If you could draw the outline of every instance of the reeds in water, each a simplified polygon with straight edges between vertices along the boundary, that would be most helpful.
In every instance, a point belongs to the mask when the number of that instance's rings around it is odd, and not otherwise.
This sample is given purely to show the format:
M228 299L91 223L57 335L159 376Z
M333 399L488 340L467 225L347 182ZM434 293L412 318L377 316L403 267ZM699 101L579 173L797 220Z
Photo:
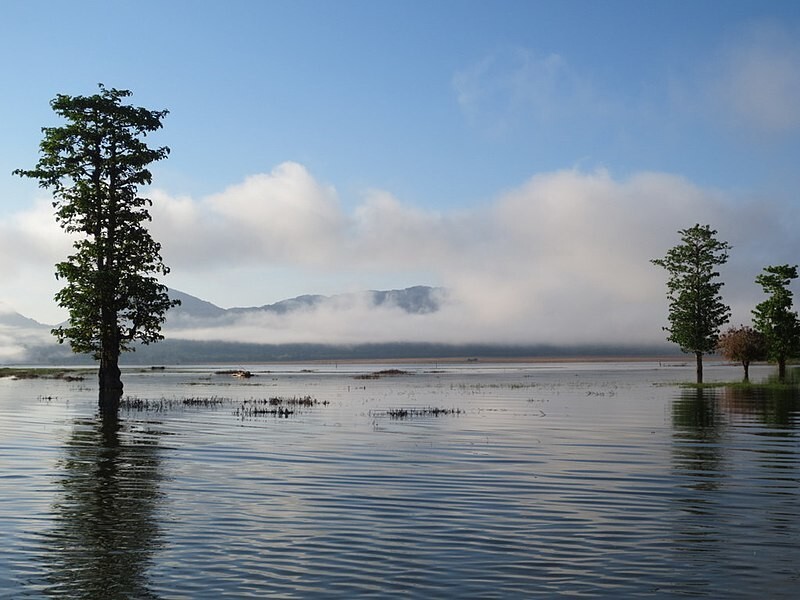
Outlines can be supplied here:
M124 410L144 412L163 412L179 410L186 407L209 408L216 408L221 406L227 402L231 402L231 398L225 398L216 396L206 397L169 398L151 399L127 396L120 399L120 409Z
M408 408L393 408L383 411L371 411L370 415L377 418L386 417L393 419L404 419L416 417L425 417L430 416L434 417L450 415L461 415L464 411L458 408L421 407L410 407Z

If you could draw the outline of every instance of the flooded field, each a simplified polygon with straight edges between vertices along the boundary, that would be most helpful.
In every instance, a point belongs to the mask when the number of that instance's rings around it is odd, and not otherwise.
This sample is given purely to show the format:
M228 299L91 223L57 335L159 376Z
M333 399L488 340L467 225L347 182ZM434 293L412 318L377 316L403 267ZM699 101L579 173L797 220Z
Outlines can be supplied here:
M183 598L252 597L520 597L524 596L794 598L800 588L800 398L796 392L682 388L676 383L693 379L692 366L653 363L473 365L304 365L247 367L253 377L238 377L222 368L174 368L125 372L126 398L118 426L104 426L96 417L95 381L0 379L0 593L2 597ZM706 380L735 381L742 376L740 367L707 365ZM762 381L773 369L756 366L750 378Z

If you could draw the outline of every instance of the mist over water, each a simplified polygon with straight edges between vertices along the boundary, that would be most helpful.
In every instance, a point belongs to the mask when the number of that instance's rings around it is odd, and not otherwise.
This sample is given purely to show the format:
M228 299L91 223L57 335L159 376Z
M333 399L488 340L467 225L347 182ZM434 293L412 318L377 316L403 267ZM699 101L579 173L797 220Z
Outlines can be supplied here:
M0 527L5 534L0 554L0 594L4 597L201 597L328 596L499 597L568 594L608 598L628 595L793 598L800 575L800 547L798 433L800 401L796 392L680 388L675 382L691 380L693 367L658 363L475 365L400 365L405 374L370 376L387 365L307 365L251 367L250 379L215 374L214 367L125 372L128 401L116 425L97 420L93 378L85 382L0 380ZM742 376L737 367L708 365L706 379L732 381ZM758 382L772 371L758 366L750 376Z

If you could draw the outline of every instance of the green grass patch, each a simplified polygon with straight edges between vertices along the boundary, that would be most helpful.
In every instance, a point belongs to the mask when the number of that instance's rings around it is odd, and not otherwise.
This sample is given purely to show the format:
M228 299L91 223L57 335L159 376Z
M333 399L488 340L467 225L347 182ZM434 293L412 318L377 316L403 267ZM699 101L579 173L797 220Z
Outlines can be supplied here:
M2 367L0 370L0 378L9 377L16 379L58 379L68 381L82 381L93 371L82 369L40 368L24 368Z
M746 390L784 391L794 389L800 389L800 383L789 381L784 382L772 381L754 383L752 382L739 381L737 382L712 382L696 383L686 382L676 384L680 387L686 389L709 389L722 388Z

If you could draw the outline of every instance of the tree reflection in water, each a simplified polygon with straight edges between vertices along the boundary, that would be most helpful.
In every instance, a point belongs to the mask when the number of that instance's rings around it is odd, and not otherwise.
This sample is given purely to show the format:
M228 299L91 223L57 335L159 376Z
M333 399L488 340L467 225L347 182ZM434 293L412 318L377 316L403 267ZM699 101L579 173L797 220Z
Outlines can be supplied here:
M727 386L716 389L685 389L674 402L672 411L673 433L672 455L674 476L679 485L674 496L678 509L673 525L674 546L684 554L689 565L704 565L704 571L685 576L701 587L707 584L710 569L721 569L720 565L740 565L740 572L753 567L753 559L764 546L787 544L787 548L794 548L800 531L796 517L796 508L800 490L797 468L796 426L800 409L800 396L797 388L789 386Z
M672 417L674 432L673 463L677 472L687 477L685 486L699 490L714 490L719 487L721 478L725 472L723 462L724 458L720 441L725 425L722 413L712 390L708 391L701 388L690 388L682 390L680 398L673 403ZM701 507L697 506L697 511L702 512Z
M151 431L137 431L114 418L98 418L94 420L76 420L63 459L58 463L63 472L61 490L53 508L56 526L46 537L47 593L64 597L119 598L145 598L156 596L149 590L147 573L154 551L161 545L157 513L159 501L160 461L157 436Z
M770 379L767 383L772 385L756 386L736 386L726 387L721 390L720 400L721 405L728 414L736 416L752 417L769 428L766 432L772 436L781 437L793 435L793 430L797 425L797 419L800 412L800 390L797 369L791 369L787 377L787 384L778 384L777 377Z

